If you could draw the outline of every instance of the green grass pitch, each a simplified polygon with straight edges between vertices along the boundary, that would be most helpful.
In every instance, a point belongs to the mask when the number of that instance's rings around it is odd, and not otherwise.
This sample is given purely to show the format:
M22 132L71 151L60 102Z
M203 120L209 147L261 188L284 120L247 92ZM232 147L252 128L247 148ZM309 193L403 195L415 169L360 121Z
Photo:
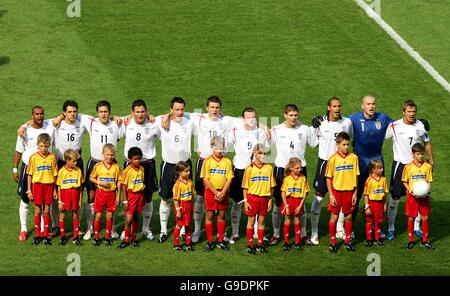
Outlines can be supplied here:
M183 1L95 0L81 0L81 18L70 18L65 14L69 2L58 0L3 0L0 5L0 111L2 144L0 148L0 275L66 275L67 255L74 252L81 256L81 275L366 275L367 255L374 252L381 256L381 275L450 275L448 214L450 209L447 179L450 164L448 157L450 146L448 127L445 123L450 109L450 95L441 87L351 0L223 1L189 0ZM207 96L218 94L224 102L223 112L237 117L245 106L254 106L261 117L281 119L283 104L294 103L300 107L300 119L309 125L312 115L325 113L327 99L334 95L343 99L343 113L349 114L360 110L360 98L367 93L378 97L378 111L387 113L394 118L401 118L402 101L413 97L418 104L418 117L429 118L436 165L434 172L430 234L436 248L433 252L417 247L409 252L404 249L407 238L403 198L397 217L397 239L388 242L384 248L368 248L364 246L364 227L359 214L356 224L356 252L349 254L342 248L335 256L328 252L327 222L329 215L324 203L320 222L321 244L315 247L307 247L301 252L284 253L281 246L270 248L267 255L248 256L245 252L245 242L241 239L227 254L217 249L211 253L204 252L205 234L193 253L176 253L172 248L173 212L170 221L169 241L164 244L142 241L141 248L121 250L104 246L97 248L86 242L83 247L54 245L33 247L30 239L24 244L18 243L19 223L16 184L12 181L11 172L17 127L29 118L31 107L38 104L44 106L47 118L57 115L66 98L76 98L81 112L94 115L96 101L105 98L111 101L113 114L123 115L129 112L132 101L139 97L145 99L152 114L158 115L167 111L170 98L180 96L187 100L187 112L203 107ZM445 0L436 0L426 5L420 0L401 1L381 0L381 12L386 21L446 78L450 80L449 53L450 40L446 30L450 25ZM317 150L307 149L307 157L311 187L317 159ZM152 226L154 233L159 233L159 199L156 194ZM389 141L383 148L389 176L393 145ZM246 219L244 214L241 223L241 238L244 234ZM119 143L119 164L123 159L123 144ZM267 216L267 233L271 235L271 217ZM89 155L86 136L84 154L85 163ZM117 214L117 228L122 229L123 219ZM28 225L32 230L32 209Z

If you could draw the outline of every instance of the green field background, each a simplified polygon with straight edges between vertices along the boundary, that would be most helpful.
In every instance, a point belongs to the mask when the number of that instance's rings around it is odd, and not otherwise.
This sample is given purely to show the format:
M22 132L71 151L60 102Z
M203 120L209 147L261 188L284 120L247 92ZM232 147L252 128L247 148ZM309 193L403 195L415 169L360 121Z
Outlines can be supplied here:
M0 149L0 275L66 275L67 255L74 252L81 256L81 275L366 275L367 255L374 252L381 256L382 275L449 275L449 196L446 182L450 165L447 154L450 149L446 121L449 110L450 95L439 85L351 0L222 1L190 0L183 1L103 0L81 0L81 18L69 18L66 14L67 2L63 0L3 0L0 4L0 111L2 145ZM435 161L430 234L436 250L430 252L418 246L409 252L404 249L407 239L403 200L397 216L397 238L382 248L368 248L364 246L364 228L360 214L356 224L356 253L347 253L343 248L336 254L328 254L328 214L324 202L320 225L322 241L319 246L283 253L281 245L269 249L269 254L249 256L245 253L245 242L241 239L227 254L218 249L211 253L204 252L205 234L193 253L177 253L172 250L172 230L167 243L143 242L141 248L121 250L104 246L96 249L87 241L83 247L54 245L33 247L30 240L20 245L17 239L19 231L18 200L11 174L17 127L30 118L32 105L44 105L47 119L60 114L62 103L69 98L77 99L82 113L95 115L95 105L101 98L111 101L113 115L128 115L133 100L144 97L151 113L157 115L167 112L170 99L179 95L187 100L186 112L203 107L208 96L217 95L223 99L223 112L238 117L244 107L253 106L269 126L282 121L282 107L288 103L296 103L300 109L299 119L308 125L313 115L325 113L327 99L333 95L342 98L344 115L360 111L360 98L368 93L377 96L377 110L400 119L403 100L413 97L418 105L418 118L429 118ZM446 78L450 79L449 54L450 38L446 30L450 26L449 7L445 0L435 0L428 4L418 0L381 0L381 15ZM317 150L307 149L309 182L311 187L316 165ZM384 147L386 174L390 175L393 145L389 141ZM155 234L159 233L159 199L156 195L152 226ZM86 136L83 155L87 163L89 148ZM123 144L119 143L118 161L123 160ZM242 215L241 236L245 234L246 217ZM123 221L118 214L116 225L122 230ZM267 223L268 235L271 235L271 219L268 215ZM27 226L32 229L32 209ZM160 152L156 161L159 168Z

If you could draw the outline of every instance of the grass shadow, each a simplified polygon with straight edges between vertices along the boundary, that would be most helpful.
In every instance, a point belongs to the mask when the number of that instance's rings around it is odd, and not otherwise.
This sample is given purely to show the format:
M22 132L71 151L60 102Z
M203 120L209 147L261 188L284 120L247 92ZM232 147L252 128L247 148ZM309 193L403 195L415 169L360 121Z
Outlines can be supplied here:
M8 12L8 10L0 10L0 17L1 17L7 14Z
M10 58L6 56L0 56L0 66L5 65L10 63Z

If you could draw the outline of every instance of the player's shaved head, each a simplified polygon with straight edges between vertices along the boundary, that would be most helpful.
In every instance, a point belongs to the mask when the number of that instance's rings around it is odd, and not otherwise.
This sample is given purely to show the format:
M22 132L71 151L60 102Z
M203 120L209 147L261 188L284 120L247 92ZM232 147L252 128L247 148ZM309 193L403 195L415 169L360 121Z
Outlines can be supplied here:
M361 102L363 103L361 104L365 104L367 101L371 101L376 102L376 98L375 97L370 95L367 95L363 97Z
M44 108L40 106L34 106L32 109L32 114L35 114L35 111L39 111L37 110L42 111L43 114ZM40 113L42 112L38 112Z

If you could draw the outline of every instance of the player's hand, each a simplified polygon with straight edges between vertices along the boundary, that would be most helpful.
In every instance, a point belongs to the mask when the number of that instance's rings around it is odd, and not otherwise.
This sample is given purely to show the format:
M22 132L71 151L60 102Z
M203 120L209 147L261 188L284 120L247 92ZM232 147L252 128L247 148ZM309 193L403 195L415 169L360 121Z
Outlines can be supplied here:
M176 218L181 219L182 215L181 211L182 210L178 209L176 211Z
M116 198L115 203L116 206L119 205L120 201L120 199L118 198Z
M354 193L352 196L352 205L356 205L357 200L356 193L356 189Z
M336 207L337 203L336 204L336 200L334 196L335 195L330 195L329 199L330 197L330 204L334 207Z
M154 123L156 120L154 116L150 114L148 114L147 117L148 122L150 123Z
M53 194L53 199L57 200L58 199L58 195L56 191L54 191Z
M295 210L295 215L299 215L301 211L302 206L298 206Z
M170 128L170 119L172 118L173 114L172 112L171 112L167 114L162 117L161 122L161 127L166 130L169 130Z
M367 208L365 211L366 215L370 215L368 216L372 215L372 213L370 209L371 208Z
M122 125L123 120L119 117L117 116L113 116L113 122L114 120L119 127Z
M284 212L285 215L290 216L290 213L289 206L285 206L284 210L282 211L282 215Z
M13 173L12 177L15 182L18 183L19 182L19 178L18 173Z
M270 198L268 202L267 212L270 212L272 209L272 198Z
M314 128L319 128L321 124L322 120L323 122L323 117L319 115L317 116L316 116L312 119L311 124Z
M129 207L128 203L124 203L123 206L124 204L124 210L127 211L128 211Z
M248 202L245 202L244 204L244 208L246 212L247 212L252 209L252 208Z
M32 201L34 200L34 196L33 196L32 192L29 192L27 195L29 200Z
M387 211L387 207L388 208L386 203L385 205L384 203L384 213L388 212Z
M62 211L63 209L64 203L60 202L59 201L58 206L59 211Z
M18 137L19 136L23 138L25 138L26 134L26 128L22 127L18 127L20 128L17 130Z

